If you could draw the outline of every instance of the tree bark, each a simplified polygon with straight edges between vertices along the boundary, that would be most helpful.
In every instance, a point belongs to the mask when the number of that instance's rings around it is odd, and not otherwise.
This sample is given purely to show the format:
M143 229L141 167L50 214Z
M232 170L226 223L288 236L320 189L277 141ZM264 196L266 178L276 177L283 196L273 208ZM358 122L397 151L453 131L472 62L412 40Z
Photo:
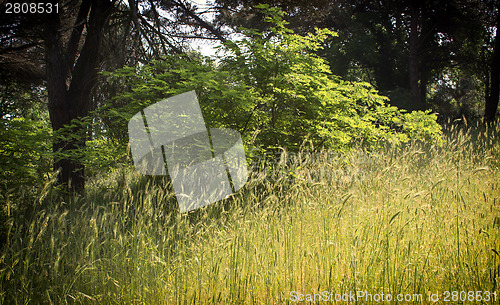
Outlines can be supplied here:
M85 183L84 166L75 156L71 157L71 153L76 149L85 147L86 133L80 126L68 128L65 125L70 125L72 120L82 118L88 115L92 107L92 90L97 80L97 70L99 62L99 50L101 37L100 33L110 13L111 5L110 0L90 0L90 14L87 1L82 1L78 22L88 18L86 26L86 39L76 63L73 67L72 57L74 58L75 51L74 47L77 43L82 29L75 27L66 53L64 55L61 38L61 26L58 13L48 16L45 29L46 33L46 49L48 105L52 127L55 133L65 137L55 137L53 145L53 149L57 156L54 162L54 168L59 171L58 179L60 183L77 192L83 191Z
M428 73L426 67L421 67L421 71L425 71L420 73L419 87L420 103L420 107L423 111L427 109L427 99L426 101L427 95L427 90L428 80L429 78Z
M497 109L498 108L500 93L500 41L498 32L500 28L500 7L497 10L497 15L496 26L497 30L491 64L489 81L490 81L489 91L486 95L486 100L484 118L487 123L492 123L495 121Z
M63 128L65 124L69 124L71 117L71 105L68 104L68 97L66 83L66 76L67 68L64 63L62 51L62 43L60 33L60 22L58 14L47 17L45 32L46 39L45 54L47 79L48 107L52 129L56 132ZM54 161L54 170L60 170L58 178L59 182L68 184L75 169L75 165L67 159L62 159L56 157ZM53 149L54 153L60 152L69 149L69 143L59 140L54 140L53 145Z
M421 99L419 81L419 56L418 52L419 46L418 20L419 18L418 9L414 3L410 3L410 21L409 44L409 72L410 88L412 100L412 103L416 109L424 110L421 104Z

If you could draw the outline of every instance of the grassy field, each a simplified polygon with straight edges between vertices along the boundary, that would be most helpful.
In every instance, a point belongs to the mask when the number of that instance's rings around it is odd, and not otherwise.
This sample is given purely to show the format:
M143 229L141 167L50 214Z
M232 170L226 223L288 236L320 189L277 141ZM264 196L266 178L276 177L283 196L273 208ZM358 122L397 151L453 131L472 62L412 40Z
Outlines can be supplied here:
M376 153L357 151L347 155L308 153L283 155L281 162L266 170L254 170L245 188L228 199L188 214L172 212L176 200L165 181L141 176L128 169L122 169L90 182L85 197L62 197L49 183L34 202L25 202L22 195L6 205L30 204L34 207L22 217L12 212L8 222L10 236L1 253L0 290L2 304L179 304L280 304L312 299L314 303L353 303L380 304L389 297L407 299L399 303L431 304L428 293L438 293L439 303L456 304L482 300L484 304L498 304L500 299L500 151L499 132L451 129L446 132L444 145L439 147L416 143L400 147L389 147Z

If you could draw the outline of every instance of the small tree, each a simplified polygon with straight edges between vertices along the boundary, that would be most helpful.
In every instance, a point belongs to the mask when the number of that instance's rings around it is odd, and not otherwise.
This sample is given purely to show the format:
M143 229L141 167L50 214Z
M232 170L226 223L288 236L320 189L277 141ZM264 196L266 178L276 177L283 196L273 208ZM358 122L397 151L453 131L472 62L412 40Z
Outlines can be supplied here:
M396 108L387 105L388 98L378 95L377 91L368 83L346 81L332 74L327 62L315 53L324 46L326 38L337 35L327 29L319 29L305 36L296 35L286 27L287 22L283 18L284 13L276 8L270 8L267 4L258 6L267 16L266 20L272 24L268 33L250 29L242 29L243 39L231 44L226 44L225 50L227 55L221 58L221 69L228 71L235 79L237 83L243 83L254 92L255 113L253 114L251 128L262 130L261 143L268 145L278 145L296 148L307 137L320 144L337 149L345 149L361 142L371 147L375 146L381 141L406 141L411 138L439 141L440 127L436 122L436 116L427 112L404 113Z
M345 150L361 144L373 148L386 141L401 142L416 139L439 142L441 128L436 122L436 115L423 111L406 113L386 104L388 98L378 95L377 91L368 83L346 81L332 74L326 61L315 53L322 48L326 38L337 34L325 29L319 29L306 36L297 35L287 28L281 11L266 5L259 5L267 15L267 21L272 23L269 32L263 32L251 29L242 29L243 39L225 43L218 61L200 58L189 60L171 56L139 68L126 68L111 74L111 81L125 82L134 89L119 95L114 99L111 113L117 118L110 121L119 122L119 130L126 130L127 119L146 106L169 96L195 89L199 96L201 107L209 127L229 127L239 130L247 142L263 148L282 146L295 150L307 139L312 140L316 147L323 146L338 150ZM113 109L119 105L124 105L119 109Z

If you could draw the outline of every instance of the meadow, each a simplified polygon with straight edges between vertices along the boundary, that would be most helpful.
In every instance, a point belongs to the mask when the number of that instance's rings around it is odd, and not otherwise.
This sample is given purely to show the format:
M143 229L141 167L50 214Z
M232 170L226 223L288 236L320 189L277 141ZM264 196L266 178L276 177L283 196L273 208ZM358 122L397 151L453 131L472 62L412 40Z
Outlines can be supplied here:
M284 152L276 162L254 167L244 188L227 199L186 214L177 213L174 195L167 179L140 176L130 168L122 168L89 181L86 193L81 196L63 195L50 181L35 198L21 194L5 206L30 205L30 209L22 214L8 211L8 238L2 249L0 261L0 304L282 304L286 303L363 304L394 303L398 295L402 298L400 303L429 304L429 294L439 293L436 304L453 303L498 304L500 299L500 158L499 129L489 130L478 128L450 127L445 130L443 146L439 146L418 142L389 146L374 152L355 150L350 153L314 152L314 146L294 154Z

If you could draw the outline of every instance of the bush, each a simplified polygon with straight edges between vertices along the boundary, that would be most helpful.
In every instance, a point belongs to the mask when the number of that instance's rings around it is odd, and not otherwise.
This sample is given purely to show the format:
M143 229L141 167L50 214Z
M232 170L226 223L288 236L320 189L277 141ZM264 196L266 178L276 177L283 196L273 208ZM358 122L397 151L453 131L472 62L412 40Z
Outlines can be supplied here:
M115 130L125 142L126 123L131 116L145 107L169 96L196 89L208 127L228 127L241 131L245 144L263 148L284 147L296 151L305 140L309 140L317 147L321 146L340 151L344 151L360 145L372 150L387 142L407 142L411 138L440 143L441 128L436 122L436 115L426 112L405 113L397 108L387 104L388 98L381 95L368 83L346 81L332 74L326 61L314 53L323 47L325 39L336 34L326 29L319 29L305 36L297 35L287 28L281 11L262 4L260 8L267 14L267 21L271 23L270 31L263 32L252 29L241 29L244 38L234 42L229 42L222 46L222 53L216 61L208 58L168 56L162 60L137 68L128 67L106 75L110 77L110 82L122 83L133 88L118 95L108 104L109 130Z

